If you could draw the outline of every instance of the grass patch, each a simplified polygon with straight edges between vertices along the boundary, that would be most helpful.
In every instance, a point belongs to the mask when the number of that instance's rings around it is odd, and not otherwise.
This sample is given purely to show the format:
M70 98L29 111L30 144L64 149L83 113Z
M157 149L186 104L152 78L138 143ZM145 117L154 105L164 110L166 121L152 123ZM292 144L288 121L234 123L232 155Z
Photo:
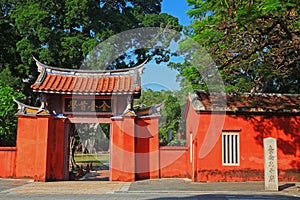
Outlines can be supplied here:
M100 164L104 163L109 162L109 156L111 155L107 154L96 154L98 155L92 154L75 154L75 159L76 163L102 163Z

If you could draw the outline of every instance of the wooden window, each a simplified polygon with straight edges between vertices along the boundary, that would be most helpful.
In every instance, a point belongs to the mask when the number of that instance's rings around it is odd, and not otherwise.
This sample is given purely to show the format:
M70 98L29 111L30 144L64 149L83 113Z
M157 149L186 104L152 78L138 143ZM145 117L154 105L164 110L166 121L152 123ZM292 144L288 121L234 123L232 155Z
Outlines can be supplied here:
M240 146L239 141L239 133L233 132L223 132L222 135L222 165L227 166L238 166L240 163L240 158L239 160L240 155L240 151L239 146Z

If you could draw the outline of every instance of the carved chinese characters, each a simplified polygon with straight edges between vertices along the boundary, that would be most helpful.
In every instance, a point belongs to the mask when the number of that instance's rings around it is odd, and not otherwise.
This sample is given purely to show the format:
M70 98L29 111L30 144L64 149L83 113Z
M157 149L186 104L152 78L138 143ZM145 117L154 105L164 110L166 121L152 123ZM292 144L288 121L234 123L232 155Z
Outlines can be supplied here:
M268 137L270 138L264 138L264 168L265 186L265 190L268 191L278 191L278 180L277 161L277 150L276 139Z
M84 112L84 113L88 112L107 113L112 113L113 111L113 100L109 99L93 99L69 98L65 98L64 101L64 112L66 113L70 113L72 112L77 113Z

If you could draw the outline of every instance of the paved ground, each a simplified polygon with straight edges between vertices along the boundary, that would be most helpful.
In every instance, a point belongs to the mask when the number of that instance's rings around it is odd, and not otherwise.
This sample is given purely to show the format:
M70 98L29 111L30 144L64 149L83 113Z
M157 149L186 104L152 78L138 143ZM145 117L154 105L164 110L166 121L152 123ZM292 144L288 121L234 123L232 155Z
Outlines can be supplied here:
M85 199L122 199L126 200L131 199L155 199L159 200L176 199L215 199L219 200L224 199L228 200L247 199L257 199L300 199L300 183L280 183L281 192L265 192L263 186L263 182L226 183L193 183L187 179L171 179L149 180L139 181L132 183L101 181L87 181L87 179L91 177L85 177L85 179L81 181L40 182L35 182L28 180L4 179L0 179L0 199L29 199L33 200L38 199L54 199L58 200L63 199ZM98 178L103 178L98 172ZM102 174L104 177L105 173Z
M31 183L33 183L33 180L17 179L1 179L0 177L0 192L7 191L8 191L15 188Z
M161 191L186 191L209 192L224 192L228 191L233 192L245 192L249 193L253 192L264 193L264 182L233 182L229 183L227 182L201 183L197 182L197 183L192 182L188 179L160 179L158 180L151 180L139 181L135 182L130 185L129 191ZM282 190L277 193L284 194L291 194L300 195L300 183L280 183L280 190Z

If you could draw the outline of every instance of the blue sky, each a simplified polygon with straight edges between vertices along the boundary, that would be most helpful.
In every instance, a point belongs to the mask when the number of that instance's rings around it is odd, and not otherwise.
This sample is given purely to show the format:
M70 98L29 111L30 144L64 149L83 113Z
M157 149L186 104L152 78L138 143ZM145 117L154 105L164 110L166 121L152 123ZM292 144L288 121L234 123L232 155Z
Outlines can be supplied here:
M189 9L187 4L186 0L163 0L162 5L162 11L163 13L167 13L173 16L178 18L181 25L188 25L190 24L190 20L186 14L186 10L188 10Z
M158 65L153 62L150 63L145 65L144 74L143 72L142 79L142 87L143 89L150 88L154 90L158 90L162 89L167 90L178 90L179 88L179 84L180 83L176 82L176 77L178 73L177 71L169 69L166 65L166 63L162 63ZM186 10L188 10L188 6L185 0L163 0L162 5L162 13L167 13L173 16L178 18L181 25L189 25L191 20L190 20L186 14Z

